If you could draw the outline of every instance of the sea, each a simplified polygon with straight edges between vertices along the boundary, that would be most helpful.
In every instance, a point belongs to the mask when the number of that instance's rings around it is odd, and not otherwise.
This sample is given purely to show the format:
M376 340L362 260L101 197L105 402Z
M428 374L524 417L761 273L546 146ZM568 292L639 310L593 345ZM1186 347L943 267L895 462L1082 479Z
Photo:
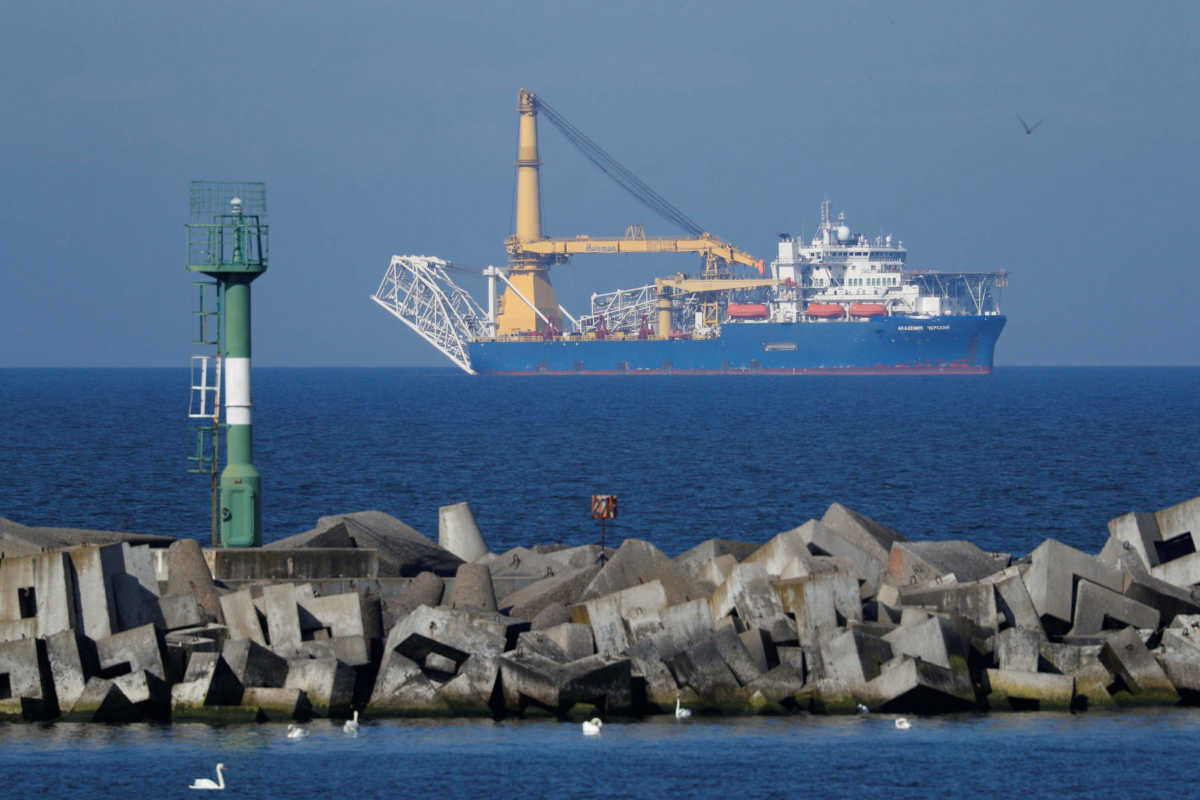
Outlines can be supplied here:
M1130 510L1154 511L1200 494L1200 368L1001 368L989 376L647 376L475 377L440 369L254 368L254 462L263 476L264 540L272 541L313 528L321 516L376 508L398 517L435 540L439 505L468 501L490 548L600 542L601 530L588 512L591 494L617 494L619 515L603 532L610 547L629 537L648 540L672 557L711 537L762 542L842 503L914 539L966 539L988 550L1025 555L1048 537L1094 554L1105 544L1107 521ZM225 762L229 790L260 797L382 796L663 797L960 797L965 791L995 796L1151 797L1189 795L1200 744L1200 710L1171 709L1120 713L963 715L918 719L904 732L885 716L612 721L598 737L582 737L576 723L544 721L367 721L357 738L326 722L312 722L308 738L289 742L279 726L0 724L0 763L9 796L183 796L189 782ZM210 477L189 472L196 454L187 369L0 369L0 516L23 524L151 533L211 541Z

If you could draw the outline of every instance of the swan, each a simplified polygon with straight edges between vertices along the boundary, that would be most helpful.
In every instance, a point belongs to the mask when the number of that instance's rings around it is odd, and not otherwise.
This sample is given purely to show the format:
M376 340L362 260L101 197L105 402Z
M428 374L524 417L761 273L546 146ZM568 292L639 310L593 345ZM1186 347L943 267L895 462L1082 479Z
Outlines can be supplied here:
M348 720L344 723L343 728L344 733L356 736L359 730L358 715L358 710L353 710L353 720Z
M860 714L864 714L869 713L869 708L863 704L859 703L856 707L856 711Z
M594 718L582 723L582 731L584 735L599 735L603 722L598 718Z
M903 730L909 729L911 727L911 723L905 718L899 718L895 720L895 728Z
M307 731L303 728L293 724L288 725L286 737L290 740L298 740L302 739L307 735Z
M207 778L197 778L189 785L188 789L203 790L222 790L226 789L223 774L225 767L224 763L218 763L216 767L217 781Z
M682 719L690 717L692 714L692 710L682 707L679 695L677 695L677 700L675 712L676 719Z

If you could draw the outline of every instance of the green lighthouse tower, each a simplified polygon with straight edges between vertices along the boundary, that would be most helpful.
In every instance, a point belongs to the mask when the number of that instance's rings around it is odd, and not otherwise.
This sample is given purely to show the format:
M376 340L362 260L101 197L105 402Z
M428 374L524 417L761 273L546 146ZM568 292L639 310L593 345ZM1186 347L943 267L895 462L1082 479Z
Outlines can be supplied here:
M250 376L251 340L251 282L268 269L268 227L266 223L265 185L260 182L227 182L195 181L191 183L187 270L207 275L216 281L222 308L222 329L219 344L223 391L226 450L225 466L220 475L220 545L225 546L262 546L262 509L261 476L253 464Z

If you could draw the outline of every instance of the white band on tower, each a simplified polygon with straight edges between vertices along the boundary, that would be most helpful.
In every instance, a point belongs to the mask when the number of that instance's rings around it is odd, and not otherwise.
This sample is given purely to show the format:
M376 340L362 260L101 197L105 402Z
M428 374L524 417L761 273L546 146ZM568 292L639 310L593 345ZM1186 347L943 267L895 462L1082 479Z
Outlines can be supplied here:
M226 415L225 422L229 425L251 425L250 359L244 357L232 358L225 358L224 368L225 372L225 403Z

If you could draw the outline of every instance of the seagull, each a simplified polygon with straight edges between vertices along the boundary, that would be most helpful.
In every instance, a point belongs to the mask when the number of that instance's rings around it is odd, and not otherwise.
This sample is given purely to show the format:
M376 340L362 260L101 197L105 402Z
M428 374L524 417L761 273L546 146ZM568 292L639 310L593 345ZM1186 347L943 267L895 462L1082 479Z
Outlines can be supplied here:
M1031 125L1027 124L1025 120L1018 114L1017 117L1021 124L1024 130L1026 135L1032 134L1035 129L1042 124L1043 120L1039 120Z
M286 736L290 740L299 740L307 736L307 731L303 728L289 723Z
M903 730L907 730L911 727L911 723L905 718L899 718L895 720L895 728Z
M582 723L582 731L585 736L598 735L603 724L599 718L594 718L590 720Z
M869 713L869 708L863 704L859 703L856 707L856 711L860 714L864 714Z
M680 698L677 694L677 702L675 712L676 719L684 719L692 716L692 711L681 706Z
M217 782L207 778L197 778L189 785L188 789L199 790L222 790L226 789L223 773L225 766L222 762L216 765Z
M357 736L359 728L358 717L358 711L354 710L352 720L348 720L344 723L343 728L344 733L351 735Z

